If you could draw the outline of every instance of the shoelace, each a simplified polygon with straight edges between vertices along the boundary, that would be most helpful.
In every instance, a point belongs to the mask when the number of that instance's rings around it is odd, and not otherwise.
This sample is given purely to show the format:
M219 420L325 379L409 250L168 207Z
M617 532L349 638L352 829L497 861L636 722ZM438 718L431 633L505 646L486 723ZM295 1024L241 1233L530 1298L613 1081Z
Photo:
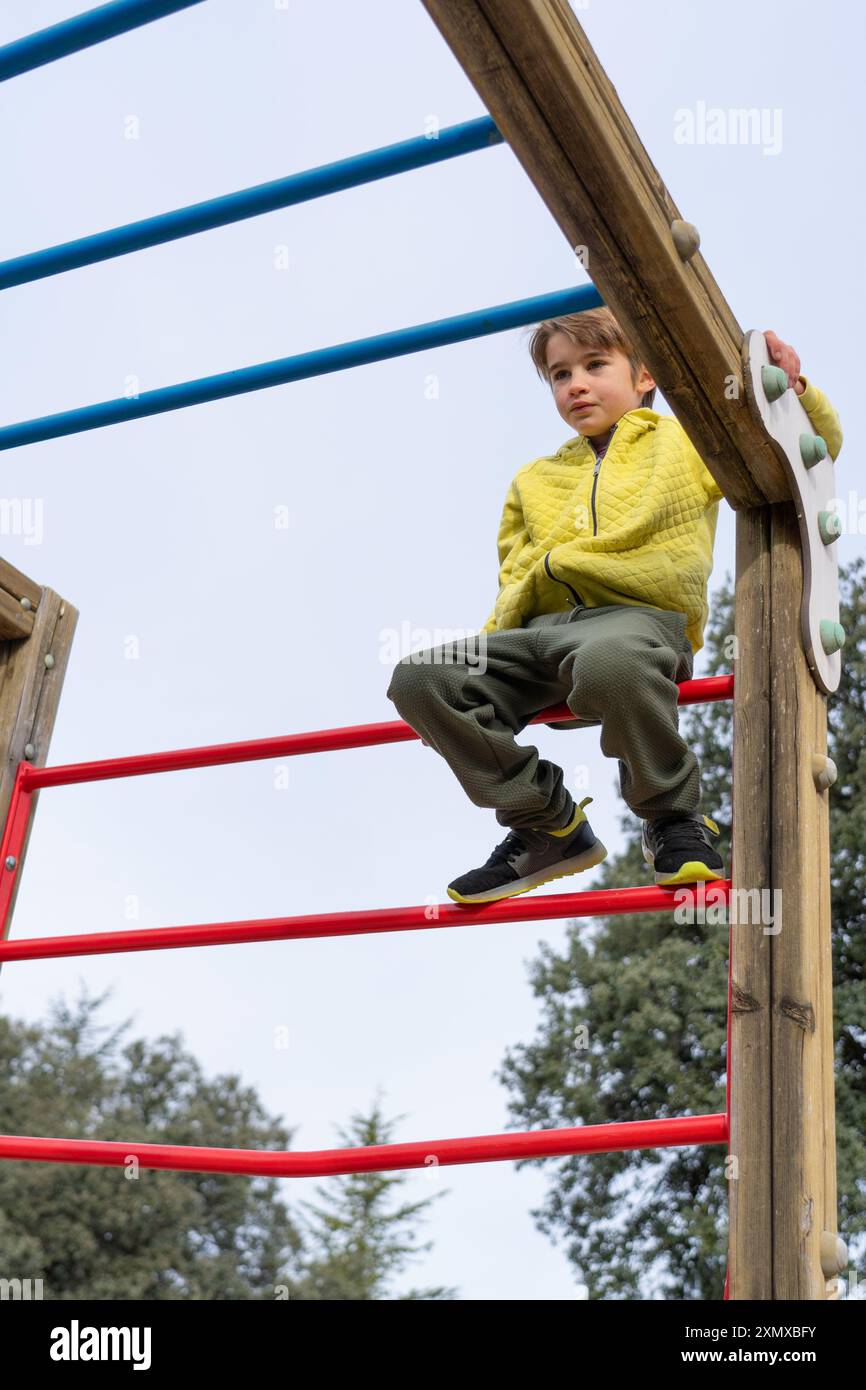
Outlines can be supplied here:
M531 847L541 847L542 843L539 836L537 840L532 831L527 832L526 837L516 831L512 830L501 843L494 848L487 862L488 867L503 862L508 862Z
M707 831L703 824L693 820L671 820L654 829L653 836L660 852L668 852L678 849L687 849L699 843L703 849L713 848Z

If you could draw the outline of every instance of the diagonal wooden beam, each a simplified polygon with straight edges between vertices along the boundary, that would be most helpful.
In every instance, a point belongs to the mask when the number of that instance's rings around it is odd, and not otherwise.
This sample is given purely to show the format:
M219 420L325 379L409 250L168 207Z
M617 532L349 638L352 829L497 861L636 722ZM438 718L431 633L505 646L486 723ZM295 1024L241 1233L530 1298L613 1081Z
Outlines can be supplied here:
M13 592L22 591L28 602L29 636L0 639L0 748L3 760L0 766L0 830L6 823L18 764L25 759L37 767L45 765L78 615L77 610L52 590L40 586L4 562L0 560L0 583L7 583ZM7 929L14 909L39 794L35 792L32 798L26 832L21 851L12 869L0 863L0 875L12 874L10 906L6 921Z
M564 0L423 0L426 7L514 153L572 246L588 248L582 258L590 277L628 334L733 509L790 499L790 488L772 442L746 406L741 359L742 331L699 251L683 261L674 243L670 224L682 218L578 21Z

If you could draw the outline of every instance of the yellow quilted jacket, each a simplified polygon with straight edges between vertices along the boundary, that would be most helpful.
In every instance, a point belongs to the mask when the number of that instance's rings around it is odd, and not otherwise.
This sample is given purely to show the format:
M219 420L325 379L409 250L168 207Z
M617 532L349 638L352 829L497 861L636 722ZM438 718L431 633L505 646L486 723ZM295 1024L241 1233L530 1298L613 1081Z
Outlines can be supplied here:
M587 438L575 435L553 455L537 458L520 469L508 489L498 534L499 591L494 610L480 631L489 632L525 626L536 614L565 611L580 601L589 607L626 603L686 613L686 632L694 653L701 649L708 614L707 585L712 568L718 505L723 495L677 419L643 407L622 414L600 462ZM834 460L841 448L842 433L838 414L825 395L801 375L805 388L799 399Z

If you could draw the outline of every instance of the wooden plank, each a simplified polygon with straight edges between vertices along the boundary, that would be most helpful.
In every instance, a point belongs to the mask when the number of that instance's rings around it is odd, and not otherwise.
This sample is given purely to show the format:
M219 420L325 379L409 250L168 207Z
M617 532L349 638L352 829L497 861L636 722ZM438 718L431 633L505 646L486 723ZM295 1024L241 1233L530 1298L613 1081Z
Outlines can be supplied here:
M800 631L803 576L800 531L793 504L771 507L771 604L770 679L773 797L771 858L773 881L783 892L783 930L772 940L772 1128L774 1299L811 1300L827 1296L820 1258L821 1232L837 1230L835 1178L835 1129L829 877L829 826L828 793L817 790L811 758L827 752L827 700L816 688L803 652Z
M25 745L33 744L34 756L29 760L35 766L45 766L78 614L77 610L52 590L41 589L32 632L26 640L0 642L0 746L4 752L0 775L0 815L5 822L18 763L25 759ZM13 912L40 792L35 792L32 801L32 811L17 868L7 927ZM45 655L53 657L53 665L45 666Z
M791 490L768 435L745 407L741 359L742 331L699 251L684 262L674 247L670 222L681 217L572 10L563 0L423 0L427 8L505 138L573 248L587 247L586 270L649 368L733 509L789 499Z
M0 590L4 590L16 601L20 602L22 597L27 599L33 609L37 607L41 599L42 587L5 560L0 557Z
M732 869L733 888L769 888L771 911L780 902L781 930L768 933L749 920L732 926L731 1149L738 1171L730 1186L729 1297L733 1299L816 1300L827 1296L827 1284L821 1265L821 1235L837 1230L829 842L829 793L816 787L811 759L827 751L827 702L810 674L801 639L802 556L799 525L793 503L738 512L736 570L736 637L733 774L735 791Z
M25 609L21 604L20 599L16 599L4 589L0 589L0 639L19 639L29 636L32 631L34 618L33 608Z
M730 1102L730 1158L734 1166L729 1183L729 1299L772 1299L773 1190L770 1157L772 1146L771 993L771 937L747 920L731 923L732 960ZM771 746L770 675L770 508L742 509L737 515L735 567L735 633L733 727L733 818L731 863L732 897L751 886L760 890L771 888L771 764L766 752Z

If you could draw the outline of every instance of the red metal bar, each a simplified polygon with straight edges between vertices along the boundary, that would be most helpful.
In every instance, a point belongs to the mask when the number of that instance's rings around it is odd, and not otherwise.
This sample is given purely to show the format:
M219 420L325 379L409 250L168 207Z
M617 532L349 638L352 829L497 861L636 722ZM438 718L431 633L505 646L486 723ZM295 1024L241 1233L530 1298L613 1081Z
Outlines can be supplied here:
M416 739L420 736L404 720L392 720L362 725L341 727L239 742L234 742L64 765L41 767L21 764L20 774L24 788L30 790L44 787L216 765L382 744ZM734 676L728 675L687 680L679 684L679 705L709 702L732 698ZM572 720L577 716L565 703L550 708L533 717L530 724Z
M10 797L10 801L0 847L0 938L6 935L8 915L11 905L16 878L20 870L21 859L36 792L24 788L22 770L30 765L23 762L18 765ZM15 860L11 868L6 866L9 859Z
M534 897L521 896L487 904L461 906L448 903L205 924L136 929L0 942L0 961L131 952L171 948L341 936L381 932L439 928L484 923L627 914L673 910L679 906L714 907L727 903L732 881L723 879L708 883L674 889L654 886L550 894Z
M727 1129L724 1113L696 1116L408 1143L294 1153L205 1147L8 1136L0 1136L0 1159L121 1166L134 1157L143 1168L289 1177L330 1176L343 1174L588 1153L726 1143Z

